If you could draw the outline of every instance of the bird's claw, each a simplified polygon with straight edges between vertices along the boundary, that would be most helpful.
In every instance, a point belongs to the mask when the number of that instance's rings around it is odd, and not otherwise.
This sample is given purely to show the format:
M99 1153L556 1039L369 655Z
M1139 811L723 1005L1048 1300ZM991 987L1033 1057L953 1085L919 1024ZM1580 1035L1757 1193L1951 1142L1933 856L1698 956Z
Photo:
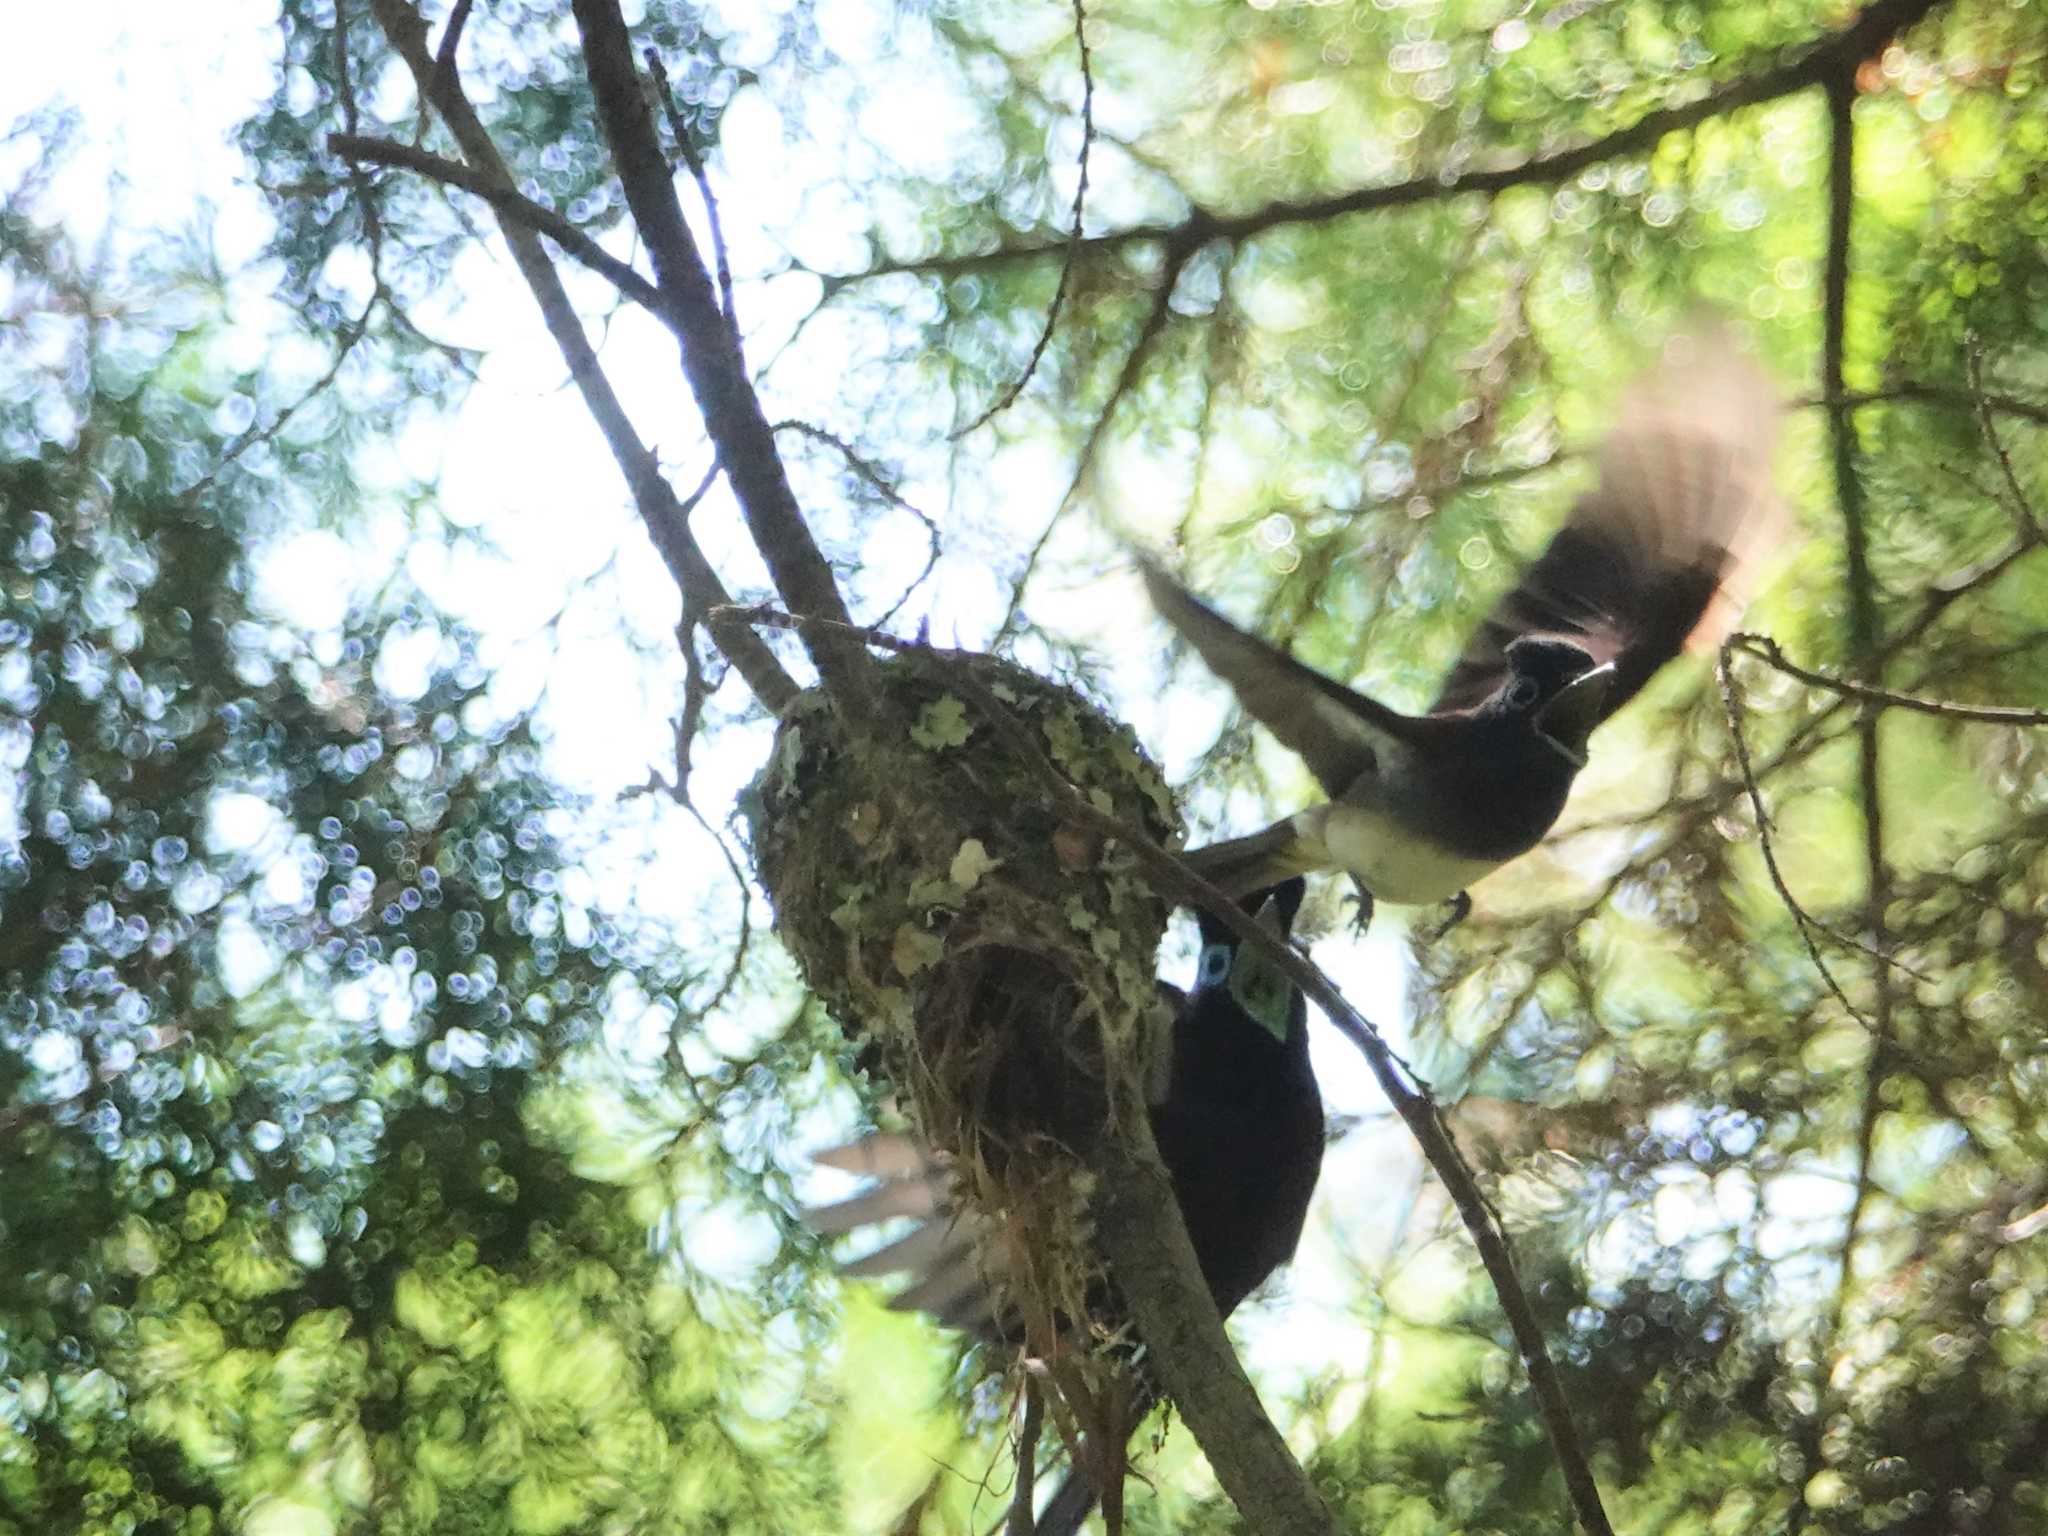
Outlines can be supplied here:
M1366 933L1375 910L1375 899L1360 879L1354 876L1352 894L1344 899L1355 904L1357 911L1352 925L1355 936L1363 937Z
M1469 916L1472 909L1472 900L1468 892L1460 891L1448 903L1450 910L1445 920L1428 934L1426 942L1433 945L1443 939Z

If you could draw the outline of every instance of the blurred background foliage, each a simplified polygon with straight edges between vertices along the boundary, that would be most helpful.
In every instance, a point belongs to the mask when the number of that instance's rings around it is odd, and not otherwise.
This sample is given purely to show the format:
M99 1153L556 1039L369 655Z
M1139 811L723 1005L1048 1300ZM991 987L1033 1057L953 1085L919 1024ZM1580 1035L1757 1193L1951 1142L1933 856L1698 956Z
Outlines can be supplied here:
M543 344L480 205L411 177L350 173L321 147L326 133L421 134L410 75L366 6L285 2L275 22L275 96L239 133L273 227L262 255L227 271L206 223L81 246L48 206L77 124L45 113L11 132L0 255L0 1530L129 1532L982 1530L1003 1506L1005 1402L948 1340L831 1273L793 1218L809 1152L878 1109L735 886L717 831L766 738L717 665L686 788L675 793L673 593L637 614L631 572L657 568L608 471L567 393L493 447L509 476L546 475L561 546L612 540L534 629L540 685L472 598L507 567L505 510L439 483L436 444L488 398L498 356ZM1424 0L1405 5L1094 1L1086 85L1066 4L646 3L630 14L721 194L749 350L771 413L832 433L784 436L797 489L857 609L1078 678L1142 731L1212 830L1306 798L1304 775L1165 659L1118 567L1120 540L1175 544L1200 588L1325 670L1419 706L1474 621L1560 518L1619 385L1697 303L1730 313L1792 399L1777 482L1798 515L1749 620L1805 664L1955 701L2048 707L2043 425L2048 419L2048 27L2035 7L1953 0L1860 70L1846 336L1868 575L1859 578L1818 409L1829 136L1817 91L1760 102L1550 183L1344 214L1342 193L1553 152L1775 66L1850 18L1838 5ZM2039 732L1889 711L1866 752L1857 707L1743 659L1733 671L1781 866L1840 990L1824 981L1766 871L1710 665L1684 663L1603 733L1560 835L1478 891L1475 917L1439 945L1331 930L1321 948L1436 1088L1509 1221L1620 1530L2027 1532L2048 1521L2047 1197L2048 799ZM1497 1307L1455 1224L1335 1042L1317 1041L1339 1127L1305 1260L1238 1329L1255 1377L1350 1528L1398 1533L1559 1530L1563 1495ZM454 66L524 191L633 256L564 4L478 0ZM703 474L702 437L663 347L593 279L570 286L681 493ZM1132 1497L1135 1531L1230 1529L1186 1433L1169 1432ZM766 593L718 492L694 525L737 593ZM602 667L631 675L645 709L596 726L573 710ZM965 434L1024 374L1069 259L1059 321L1016 401ZM1092 119L1083 237L1068 253L1086 91Z

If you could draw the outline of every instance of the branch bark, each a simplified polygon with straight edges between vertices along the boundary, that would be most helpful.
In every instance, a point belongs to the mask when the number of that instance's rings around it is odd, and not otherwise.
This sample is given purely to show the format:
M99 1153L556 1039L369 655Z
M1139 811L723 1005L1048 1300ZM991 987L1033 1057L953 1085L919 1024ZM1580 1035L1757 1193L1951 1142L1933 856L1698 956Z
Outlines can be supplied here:
M689 531L684 514L652 451L643 444L601 367L552 262L533 229L498 205L500 227L515 264L530 288L578 390L625 477L650 536L682 592L686 608L702 613L730 603L731 597ZM480 183L515 195L513 179L489 134L462 91L454 70L440 74L426 45L427 25L405 0L372 0L372 11L390 43L412 73L423 104L439 111ZM765 708L778 713L798 694L797 685L759 636L737 638L727 654Z
M572 0L596 107L637 230L648 245L666 318L681 342L683 370L749 530L784 601L793 612L827 621L827 626L802 636L828 689L853 718L870 695L870 661L864 649L845 635L851 621L830 567L798 508L765 414L745 368L737 337L682 212L671 173L656 137L625 23L615 0Z
M563 216L529 199L489 173L408 144L349 133L329 134L327 150L348 161L406 169L485 200L501 216L555 241L568 255L608 279L620 292L659 317L664 312L659 291L633 268L604 249Z
M1111 251L1137 242L1241 240L1290 224L1325 222L1351 214L1436 201L1463 193L1493 194L1520 186L1553 185L1607 160L1651 149L1668 134L1748 106L1759 105L1823 85L1879 51L1894 35L1920 21L1943 0L1876 0L1842 31L1816 42L1782 64L1740 78L1687 103L1652 112L1623 129L1578 146L1510 164L1449 176L1425 175L1401 182L1315 198L1277 202L1238 215L1220 215L1198 207L1179 222L1151 224L1085 237L1073 245L1080 252ZM1070 246L1062 244L1020 246L973 254L885 264L829 279L830 287L903 272L949 276L1004 262L1065 254Z

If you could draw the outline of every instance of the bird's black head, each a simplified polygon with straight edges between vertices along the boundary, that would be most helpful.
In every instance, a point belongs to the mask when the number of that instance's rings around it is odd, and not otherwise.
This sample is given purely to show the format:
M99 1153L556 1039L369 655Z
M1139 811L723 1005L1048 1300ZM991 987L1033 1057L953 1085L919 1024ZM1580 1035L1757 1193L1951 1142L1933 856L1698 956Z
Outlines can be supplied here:
M1538 736L1577 766L1584 766L1588 737L1603 718L1614 669L1612 664L1598 664L1593 654L1577 642L1556 636L1524 635L1507 644L1505 655L1509 674L1490 702L1491 713L1530 719Z
M1305 896L1306 882L1304 877L1296 876L1269 887L1259 889L1241 898L1238 904L1246 912L1260 918L1283 939L1290 935L1291 927ZM1196 914L1201 940L1205 949L1218 946L1233 950L1240 942L1235 933L1212 915L1197 908Z
M1301 996L1287 977L1262 954L1244 948L1236 935L1207 914L1197 912L1204 945L1198 962L1196 997L1225 993L1238 1009L1284 1043L1293 1034ZM1298 876L1246 896L1240 904L1269 932L1285 941L1304 897L1306 880Z

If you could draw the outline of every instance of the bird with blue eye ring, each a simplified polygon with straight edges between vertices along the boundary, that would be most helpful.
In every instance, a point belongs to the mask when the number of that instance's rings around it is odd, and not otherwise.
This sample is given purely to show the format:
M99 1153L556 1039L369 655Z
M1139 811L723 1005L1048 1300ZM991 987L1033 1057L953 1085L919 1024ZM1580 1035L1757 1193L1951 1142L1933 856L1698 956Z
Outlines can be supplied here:
M1225 1316L1294 1254L1320 1170L1325 1137L1321 1099L1309 1060L1306 1001L1273 960L1206 913L1196 913L1201 936L1193 988L1186 994L1162 981L1159 994L1175 1010L1173 1027L1158 1032L1159 1058L1145 1071L1151 1127L1207 1287ZM920 1310L996 1342L1015 1343L1016 1321L998 1312L1004 1254L978 1213L956 1206L946 1160L905 1134L878 1133L816 1157L822 1165L880 1177L880 1185L846 1201L804 1212L805 1220L823 1235L850 1233L894 1218L917 1217L919 1225L898 1240L842 1267L848 1276L910 1272L913 1281L889 1303L896 1310ZM1091 1477L1074 1471L1039 1514L1035 1536L1073 1536L1097 1500ZM1239 903L1275 938L1285 943L1304 896L1306 882L1298 877L1248 895ZM1112 1448L1095 1447L1085 1458L1099 1477L1122 1477L1122 1440ZM1141 1377L1127 1416L1126 1439L1156 1400L1156 1390ZM1113 1331L1121 1306L1104 1293L1097 1318Z

